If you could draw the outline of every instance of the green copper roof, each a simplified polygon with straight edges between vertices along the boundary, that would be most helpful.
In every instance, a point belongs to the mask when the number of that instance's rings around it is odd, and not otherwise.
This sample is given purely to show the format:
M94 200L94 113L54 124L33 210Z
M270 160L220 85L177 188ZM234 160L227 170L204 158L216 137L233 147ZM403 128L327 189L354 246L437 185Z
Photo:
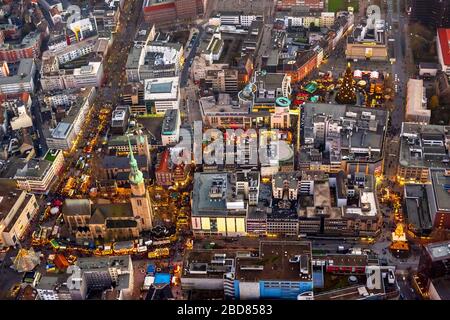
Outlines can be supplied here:
M284 97L280 97L276 99L276 104L281 107L288 107L290 106L290 102L291 102L288 98Z
M134 156L131 144L129 137L128 136L129 150L130 166L131 170L129 175L129 179L130 183L135 184L139 184L143 182L144 181L142 172L140 171L136 160Z

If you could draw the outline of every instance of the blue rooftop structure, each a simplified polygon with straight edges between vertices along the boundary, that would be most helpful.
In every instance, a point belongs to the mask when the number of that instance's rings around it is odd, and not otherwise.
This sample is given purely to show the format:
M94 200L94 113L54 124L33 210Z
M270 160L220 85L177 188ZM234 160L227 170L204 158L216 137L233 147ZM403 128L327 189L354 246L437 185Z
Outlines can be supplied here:
M161 284L170 284L171 277L169 273L157 273L155 276L154 284L156 285Z

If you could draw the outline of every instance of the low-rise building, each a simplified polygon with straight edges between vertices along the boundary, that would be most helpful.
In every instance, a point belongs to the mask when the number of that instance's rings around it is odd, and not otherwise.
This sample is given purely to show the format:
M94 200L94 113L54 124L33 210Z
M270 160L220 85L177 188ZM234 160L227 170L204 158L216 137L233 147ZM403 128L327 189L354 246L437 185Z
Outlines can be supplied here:
M369 23L355 27L353 31L353 35L347 38L346 55L347 59L367 60L380 61L385 61L389 58L385 30L385 24L384 20L375 20L375 22Z
M269 299L297 299L298 295L313 291L311 246L310 242L284 241L261 241L258 252L240 251L236 252L215 250L201 251L192 251L186 256L184 264L186 266L181 277L182 289L189 291L215 290L222 291L226 297L242 300Z
M405 116L405 121L425 124L429 124L431 115L431 110L427 110L427 103L426 92L425 88L423 84L423 80L415 79L409 79L407 85L407 98Z
M419 64L419 74L422 78L426 78L435 77L437 74L439 70L439 65L435 63L426 62L422 62L420 63Z

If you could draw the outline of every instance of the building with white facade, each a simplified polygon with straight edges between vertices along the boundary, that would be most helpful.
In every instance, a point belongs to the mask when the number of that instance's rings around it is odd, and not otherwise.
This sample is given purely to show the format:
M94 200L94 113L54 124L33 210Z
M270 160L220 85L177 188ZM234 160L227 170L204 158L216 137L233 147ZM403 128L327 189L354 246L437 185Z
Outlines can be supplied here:
M24 234L26 233L31 221L37 212L39 207L35 196L23 190L18 190L14 188L5 188L4 186L0 192L0 248L3 247L14 246L19 243Z
M28 92L29 93L34 92L35 85L34 82L35 68L35 64L34 59L21 59L16 73L14 75L10 75L6 77L0 77L0 94L16 94L24 92Z
M249 13L245 13L242 11L228 11L224 12L221 12L219 17L220 21L220 25L235 25L235 26L239 25L243 27L250 27L251 23L255 20L262 17L261 15L257 15ZM235 8L238 9L240 8Z
M63 152L60 150L50 149L44 156L43 158L34 158L27 162L23 168L18 169L14 177L17 183L18 188L24 190L36 193L44 193L48 192L50 187L54 181L55 177L59 174L63 166L64 161Z
M54 128L50 130L49 134L46 139L47 145L49 148L65 150L71 149L76 137L79 133L84 122L90 106L95 98L96 91L95 87L90 87L80 91L80 94L67 111L66 115Z
M103 78L103 63L100 61L91 61L86 65L72 69L59 69L59 66L49 71L45 67L46 61L44 61L41 71L41 77L40 81L44 91L59 90L88 87L92 86L97 87L101 85Z
M413 122L425 124L429 124L431 115L431 110L427 109L427 101L425 88L423 84L423 80L415 79L409 79L407 85L407 97L406 106L405 121L409 122Z
M64 64L71 61L79 58L93 52L96 45L98 41L98 37L93 37L79 42L75 42L75 43L67 46L57 47L57 49L53 51L48 50L43 53L43 60L51 56L55 56L58 60L59 64Z
M163 114L169 109L179 109L180 94L179 77L170 77L166 78L148 79L144 81L144 99L147 111L147 113L154 113Z

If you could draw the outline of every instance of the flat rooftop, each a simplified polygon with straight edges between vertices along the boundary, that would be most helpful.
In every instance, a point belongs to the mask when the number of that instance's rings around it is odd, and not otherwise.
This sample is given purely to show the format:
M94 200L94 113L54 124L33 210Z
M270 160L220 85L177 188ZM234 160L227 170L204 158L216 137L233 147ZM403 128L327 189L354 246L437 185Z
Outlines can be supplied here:
M178 97L179 83L179 77L167 77L169 78L146 79L144 82L144 98L147 102L147 100L174 100Z
M162 134L173 134L177 129L177 123L179 126L179 110L173 109L167 109L165 113L164 119L162 125Z
M279 280L288 281L312 281L311 242L289 241L262 241L260 244L260 250L259 257L236 257L236 278L240 281L256 282L262 280L269 281L271 280L275 281Z
M52 162L42 159L38 159L34 158L27 162L23 168L17 170L15 177L17 179L37 180L41 180L48 171L52 165Z
M436 204L437 210L450 212L450 192L449 194L450 186L450 176L446 174L446 170L430 170L430 172L432 183L434 195L436 200Z
M34 65L34 59L30 59L26 58L24 59L20 59L19 65L16 74L6 77L0 77L0 85L1 85L30 82L31 81L33 76L34 76L33 69Z
M442 277L434 279L431 280L431 281L441 300L450 300L450 277L446 276L447 277Z
M199 103L202 114L207 116L220 115L226 116L227 115L248 115L249 111L248 106L240 105L237 101L233 101L230 95L224 93L220 93L217 99L213 96L203 97L199 99Z
M425 244L425 248L428 253L433 261L439 261L446 260L450 259L450 241L444 241L442 242L433 243L426 245Z
M345 155L351 148L362 148L367 149L370 147L373 153L380 153L382 149L383 144L388 113L385 110L346 105L315 103L306 103L303 112L305 116L304 125L304 135L305 139L314 139L314 123L322 122L326 119L334 121L337 125L342 127L339 136L334 137L342 149L341 155ZM352 136L346 134L349 129L352 133Z
M233 214L237 215L246 214L247 206L240 194L237 195L233 193L232 188L231 176L227 173L218 172L210 173L200 173L198 172L194 174L192 205L192 216L200 216L204 215L209 216L225 216L229 214Z
M11 186L11 187L3 185L1 190L0 191L0 221L2 221L9 213L17 201L22 192L26 192L25 191L19 190L14 187Z
M51 137L54 139L66 139L73 125L72 123L60 122L59 122L56 127L51 133Z
M418 116L429 117L431 116L431 110L426 108L426 101L425 90L423 80L419 79L409 79L407 85L407 96L406 111L406 115Z
M223 278L224 274L225 273L234 271L236 253L235 251L219 250L197 250L193 251L188 251L188 252L184 260L184 268L183 277L192 278ZM223 264L218 264L212 262L216 260L224 260Z
M255 83L258 87L258 89L273 90L275 90L282 87L282 83L285 77L285 74L281 73L269 73L257 72L255 78Z
M108 268L115 268L124 270L128 269L130 261L130 257L128 254L127 256L113 257L82 257L77 260L76 265L83 271L104 270L108 270Z
M450 168L449 161L448 147L446 144L446 137L448 137L450 127L437 125L423 125L415 123L403 122L400 143L399 165L406 167L435 168L435 169Z
M335 266L367 266L368 264L368 260L369 260L367 255L347 254L327 254L324 259L327 259L329 264Z
M411 184L407 184L405 187L405 201L407 217L408 223L412 224L415 228L420 229L431 230L433 225L431 216L430 207L430 201L429 196L431 189L431 185Z

